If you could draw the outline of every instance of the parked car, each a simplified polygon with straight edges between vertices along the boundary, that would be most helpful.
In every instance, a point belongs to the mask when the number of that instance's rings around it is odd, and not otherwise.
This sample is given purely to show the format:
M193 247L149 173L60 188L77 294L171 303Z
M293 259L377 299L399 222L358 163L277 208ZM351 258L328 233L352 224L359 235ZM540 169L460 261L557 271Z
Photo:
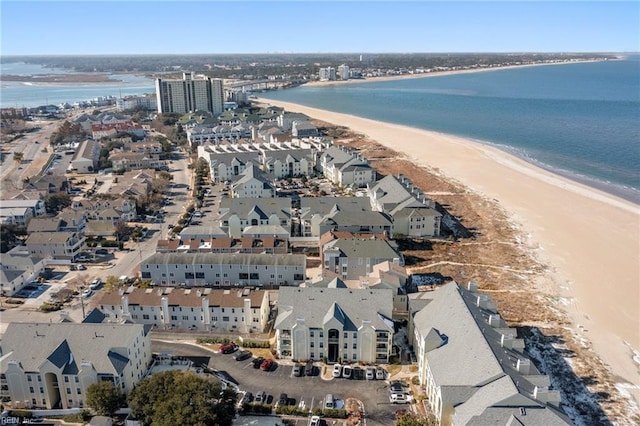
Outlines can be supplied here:
M261 404L266 403L267 397L267 396L264 391L258 391L255 397L255 403L259 403Z
M338 378L341 377L342 373L342 365L338 364L334 364L333 371L333 376L334 378Z
M303 372L303 366L300 364L296 364L298 363L294 364L292 372L295 377L299 377L302 376Z
M260 369L264 371L269 371L272 369L273 365L273 361L269 359L265 359L260 366Z
M277 407L282 406L287 406L288 404L288 395L285 393L281 393L278 400L276 404Z
M345 378L350 379L352 375L352 371L353 369L348 365L344 365L342 368L342 377Z
M258 357L254 359L253 358L252 364L253 362L253 367L256 369L260 368L261 365L264 360L264 358L262 357Z
M77 266L77 270L85 270L87 269L86 266L85 266L82 264L78 264Z
M238 350L238 345L234 342L230 342L220 346L220 349L221 353L225 354L229 354L234 352Z
M377 367L376 372L376 379L379 380L385 380L386 376L386 371L381 367Z
M376 375L375 372L376 371L374 367L367 367L366 369L365 376L366 380L374 380Z
M248 359L252 356L252 353L250 351L246 350L244 350L237 352L234 356L235 360L238 361L242 361Z
M89 288L92 290L96 290L102 283L101 279L99 278L95 278L97 279L92 280L90 284L89 283Z
M390 384L390 393L394 393L398 394L402 393L404 394L408 393L403 383L399 381L392 381Z
M406 395L402 393L391 393L389 397L389 402L391 403L398 404L402 404L409 403L409 397Z
M307 376L312 376L314 372L314 368L313 363L310 359L306 364L304 370L304 374Z
M332 394L327 394L324 401L324 408L327 409L331 409L335 408L335 403L334 398Z
M310 419L309 426L320 426L320 417L318 416L312 416Z
M93 294L93 290L89 289L85 289L81 294L82 299L83 298L87 298L91 296Z

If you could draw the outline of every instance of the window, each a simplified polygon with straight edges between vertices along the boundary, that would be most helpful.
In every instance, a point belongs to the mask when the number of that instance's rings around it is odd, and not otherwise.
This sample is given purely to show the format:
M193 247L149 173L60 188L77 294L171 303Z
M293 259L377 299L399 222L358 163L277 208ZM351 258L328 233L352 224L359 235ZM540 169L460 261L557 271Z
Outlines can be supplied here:
M81 394L81 388L77 387L79 388L76 388L76 392L77 394Z
M314 337L314 332L312 329L310 332L310 337L314 338L312 337Z
M247 273L239 273L239 279L242 280L247 280L249 278L249 274Z
M315 345L315 344L312 340L312 342L310 342L310 346L312 349Z
M195 273L196 279L204 279L205 277L205 276L204 272L197 272Z
M66 393L69 394L71 394L71 388L66 387L68 388L66 388Z
M253 280L258 280L259 278L259 274L257 273L250 273L250 279Z
M29 391L31 394L34 393L34 388L33 387L29 387Z
M319 343L319 347L322 348L323 348L323 341L320 341Z
M353 343L353 348L354 350L357 349L357 343Z
M348 347L348 344L345 342L343 345L343 349L345 349L345 351Z
M223 322L229 322L229 316L223 316L222 319Z
M143 316L142 316L144 320L148 320L149 319L149 315L147 314L143 314Z
M68 376L64 376L64 382L67 383L69 382L69 378Z
M349 335L348 337L348 332L344 332L343 338L346 339L348 339Z
M79 379L76 375L74 378L75 383L79 383Z

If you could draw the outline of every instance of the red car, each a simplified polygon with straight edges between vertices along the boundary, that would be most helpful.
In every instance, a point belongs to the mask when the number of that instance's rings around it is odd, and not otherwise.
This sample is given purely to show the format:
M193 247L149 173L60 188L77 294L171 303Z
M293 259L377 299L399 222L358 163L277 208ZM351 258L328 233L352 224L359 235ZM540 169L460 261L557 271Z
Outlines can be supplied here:
M230 342L220 346L220 349L221 353L225 354L229 354L234 352L238 349L238 345L234 342Z
M260 366L260 369L264 371L270 371L273 365L273 361L269 359L265 359Z

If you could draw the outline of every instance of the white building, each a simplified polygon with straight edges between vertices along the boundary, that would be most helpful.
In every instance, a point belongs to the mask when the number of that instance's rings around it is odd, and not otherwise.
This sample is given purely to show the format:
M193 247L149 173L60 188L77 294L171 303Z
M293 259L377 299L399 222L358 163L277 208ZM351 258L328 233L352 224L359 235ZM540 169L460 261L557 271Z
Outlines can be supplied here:
M93 173L97 171L99 159L100 158L101 146L100 142L95 140L86 140L81 143L72 160L69 167L72 170L78 173Z
M256 165L248 164L242 174L242 176L231 185L231 193L234 198L273 198L276 194L275 188Z
M336 80L336 72L335 68L331 67L328 67L324 68L320 68L319 71L319 80L322 81L331 81Z
M341 64L343 65L338 66L338 76L339 76L341 80L348 80L350 77L350 67L345 64Z
M141 263L141 274L143 279L151 279L156 285L171 286L181 285L186 287L205 286L213 287L228 286L277 286L296 285L304 282L306 271L306 256L301 254L258 254L236 253L155 253Z
M253 290L248 288L228 290L207 288L199 289L177 289L169 287L149 289L137 288L133 286L118 292L104 293L96 304L107 317L114 320L127 320L135 323L149 325L164 329L200 330L209 331L215 329L245 333L262 333L266 328L270 312L268 292L264 290Z
M64 322L57 323L9 323L0 343L0 369L2 386L6 388L15 408L34 408L59 409L85 407L88 386L101 381L108 381L125 393L131 391L136 383L144 377L152 357L150 336L146 327L139 324L113 324L103 323L95 324Z
M25 227L31 218L46 215L46 209L43 199L15 199L5 200L0 200L0 219L3 223L20 225Z
M394 233L411 237L432 237L440 235L441 215L435 208L435 203L424 195L420 189L414 186L412 182L402 175L396 177L389 175L374 183L368 185L367 190L373 209L388 214L392 217Z
M320 156L317 166L327 179L335 184L343 187L350 186L362 187L375 180L376 176L376 171L369 165L367 160L356 152L352 151L345 147L331 146L324 151Z
M432 292L415 293L409 302L409 315L408 334L417 358L420 386L425 390L431 409L441 425L494 424L563 425L572 424L558 408L560 401L559 392L550 389L550 377L541 375L524 352L524 341L516 337L516 330L508 327L497 312L497 305L487 296L476 292L476 282L471 282L468 291L452 281Z
M151 111L153 110L157 110L157 97L154 95L146 95L142 96L129 96L122 98L116 99L116 108L119 112L133 109L139 106L141 106Z
M11 296L22 289L27 283L34 281L44 269L45 265L44 259L40 258L32 257L28 251L24 250L24 247L17 247L8 252L0 254L0 295L5 296Z
M386 289L379 290L319 287L299 288L282 287L279 292L278 301L278 315L275 322L276 336L276 349L279 357L297 360L325 360L330 363L343 361L354 362L372 362L387 363L390 356L394 329L392 320L393 298L392 290Z
M157 105L159 113L187 113L199 110L209 111L215 115L223 112L224 94L222 80L206 77L199 79L193 79L193 73L183 73L183 80L172 80L156 79L156 85Z

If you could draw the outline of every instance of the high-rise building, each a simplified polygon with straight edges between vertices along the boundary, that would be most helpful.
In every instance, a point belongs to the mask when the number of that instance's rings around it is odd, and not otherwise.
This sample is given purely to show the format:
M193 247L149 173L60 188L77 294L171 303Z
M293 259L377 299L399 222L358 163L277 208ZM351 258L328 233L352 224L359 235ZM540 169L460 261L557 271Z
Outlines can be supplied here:
M319 71L319 80L322 81L330 81L336 80L336 72L335 68L331 67L328 67L324 68L320 68Z
M187 113L199 110L209 111L214 114L219 114L223 112L224 94L222 80L205 77L201 79L194 79L192 73L183 73L183 80L170 80L156 79L156 90L158 113Z
M344 64L343 64L339 66L338 67L338 76L343 80L348 80L350 77L350 70L348 65Z

